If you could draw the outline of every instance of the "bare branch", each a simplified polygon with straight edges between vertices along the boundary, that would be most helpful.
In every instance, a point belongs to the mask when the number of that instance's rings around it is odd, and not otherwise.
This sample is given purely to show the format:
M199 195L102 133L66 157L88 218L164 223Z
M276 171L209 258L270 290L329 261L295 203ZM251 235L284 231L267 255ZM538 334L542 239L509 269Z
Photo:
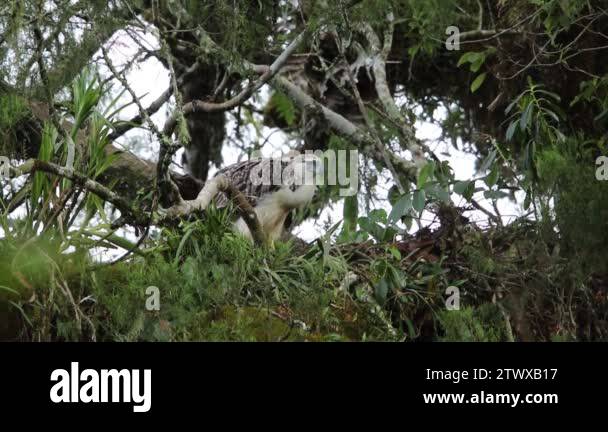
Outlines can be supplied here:
M255 67L249 69L263 73L258 79L252 82L236 96L224 102L218 103L207 102L199 100L194 100L189 102L182 107L182 111L185 116L198 112L222 112L227 111L240 105L244 102L254 93L275 76L293 53L308 36L308 31L301 32L269 67ZM177 113L165 122L164 133L168 136L172 134L177 124Z
M372 66L374 75L375 86L378 97L388 115L399 127L401 134L405 141L405 146L412 154L413 162L419 170L426 162L423 150L417 141L414 131L406 119L401 113L391 94L387 81L386 70L386 63L392 44L392 37L394 29L394 18L391 12L387 17L388 27L384 34L384 42L382 48L378 37L371 26L367 23L362 24L361 29L369 42L373 58Z
M151 119L146 109L144 109L138 97L125 78L125 77L118 72L109 56L108 52L105 46L102 45L101 49L105 61L113 76L118 80L131 96L132 99L138 108L140 116L148 125L148 126L157 137L161 143L168 139L164 136Z
M113 141L120 137L133 128L142 124L144 120L144 118L140 112L135 117L116 127L112 133L108 137L109 141ZM171 86L144 110L144 115L150 116L156 113L170 98L173 93L173 89Z
M358 145L360 149L378 161L384 160L384 156L382 150L378 149L375 141L366 133L343 116L328 108L312 98L297 86L287 79L278 75L273 81L273 85L277 87L293 100L296 105L303 109L307 107L313 107L322 113L330 128L336 133ZM390 161L399 173L411 178L415 178L417 170L416 165L411 162L401 158L391 152L387 152Z

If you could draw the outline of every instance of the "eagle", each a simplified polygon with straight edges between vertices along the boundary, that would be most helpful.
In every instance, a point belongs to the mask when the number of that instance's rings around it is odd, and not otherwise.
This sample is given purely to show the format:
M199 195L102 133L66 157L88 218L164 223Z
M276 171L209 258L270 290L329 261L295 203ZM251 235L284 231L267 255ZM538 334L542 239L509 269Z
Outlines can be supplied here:
M223 177L237 190L243 195L254 210L262 230L271 245L285 234L285 225L292 210L303 208L310 203L314 196L319 180L323 174L323 164L318 156L311 154L300 155L293 152L277 158L258 158L236 163L219 170L211 180L207 182L194 203L190 202L181 205L182 210L188 206L204 210L210 197L217 208L226 207L231 200L224 192L213 189L214 180ZM249 227L242 215L234 222L234 229L250 240L255 240Z

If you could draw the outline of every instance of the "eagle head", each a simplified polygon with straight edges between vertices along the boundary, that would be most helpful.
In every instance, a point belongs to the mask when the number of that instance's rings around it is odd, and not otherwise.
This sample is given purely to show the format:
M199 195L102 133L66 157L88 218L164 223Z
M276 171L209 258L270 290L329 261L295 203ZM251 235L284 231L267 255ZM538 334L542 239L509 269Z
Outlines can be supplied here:
M291 153L278 159L266 159L260 160L255 168L256 172L253 178L265 178L269 184L263 184L253 188L248 188L253 205L263 230L271 241L279 239L283 234L286 221L289 214L292 210L302 208L309 204L314 196L317 184L322 177L324 172L322 160L313 154L295 154ZM251 235L245 222L240 218L236 224L237 230L251 239ZM275 172L280 168L280 173Z

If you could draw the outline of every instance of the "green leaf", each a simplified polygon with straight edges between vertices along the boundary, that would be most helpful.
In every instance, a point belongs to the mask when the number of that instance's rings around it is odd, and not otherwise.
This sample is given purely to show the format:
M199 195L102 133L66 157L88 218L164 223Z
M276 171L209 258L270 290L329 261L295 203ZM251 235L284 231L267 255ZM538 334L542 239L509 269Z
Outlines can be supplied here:
M413 223L413 218L411 215L407 215L403 217L402 220L405 225L407 230L409 231L412 227Z
M487 176L486 175L485 181L486 185L491 188L493 186L497 183L498 179L499 170L497 165L495 165Z
M424 190L417 190L414 192L413 199L413 204L412 202L413 207L417 212L421 212L424 209L426 201L426 195Z
M359 226L366 232L368 233L378 241L382 241L384 237L384 228L372 221L367 217L361 217L358 221Z
M412 200L410 194L405 194L399 199L393 207L389 215L388 219L388 223L392 224L397 221L411 210L412 206Z
M505 110L505 114L508 114L513 108L521 99L524 95L526 93L522 93L515 98L507 107Z
M547 114L558 123L560 122L560 120L557 114L554 112L550 110L545 108L543 111Z
M428 184L424 189L427 195L427 196L438 199L446 203L450 203L450 198L449 191L445 189L440 185L436 183Z
M465 52L460 58L458 62L457 67L459 67L466 63L471 63L473 62L479 57L480 53L476 52Z
M470 88L472 93L476 92L483 83L485 81L487 74L485 73L481 73L473 82Z
M296 117L296 110L294 105L292 101L283 93L277 90L272 97L272 101L275 105L279 115L289 126L293 125Z
M396 185L394 185L389 189L388 194L388 200L390 204L394 206L400 198L401 196L399 189Z
M598 122L608 115L608 108L601 113L595 117L594 118L594 122Z
M479 71L485 60L485 57L481 57L472 62L470 66L470 71L475 73Z
M454 192L464 197L469 202L473 196L475 192L475 181L459 181L454 184Z
M398 233L398 232L395 228L391 227L387 227L384 231L383 236L381 240L382 241L386 243L393 242L395 237Z
M484 197L487 199L491 199L493 200L503 198L508 196L508 194L502 191L494 191L490 190L484 192Z
M506 137L507 141L511 141L514 135L518 125L518 123L517 121L513 121L509 126L506 132Z
M545 90L541 89L537 89L536 92L539 93L544 94L552 98L558 102L560 102L561 101L561 97L558 95L552 92Z
M377 302L382 305L386 300L388 293L389 289L389 285L386 279L387 278L382 278L375 287L375 292L374 292Z
M432 177L434 173L435 166L434 162L430 161L432 162L427 163L420 171L418 179L417 186L419 189L423 187L426 183L428 179L432 178Z
M520 120L520 128L524 131L526 130L528 125L530 124L533 111L533 105L531 102L526 108L522 114Z
M356 194L345 198L344 202L343 211L343 217L344 221L343 228L343 232L351 232L355 231L357 226L358 210L358 198Z
M449 191L441 187L437 187L436 191L436 195L438 199L439 199L445 203L450 203L451 201Z
M492 149L486 158L483 162L479 170L479 172L484 172L488 169L490 168L496 157L497 153L496 149Z
M387 219L387 214L385 210L383 209L375 209L370 212L368 216L372 221L386 223Z
M463 195L464 194L466 190L472 182L470 181L458 181L454 184L453 189L455 194Z
M469 68L471 72L478 72L481 67L485 61L487 56L487 51L482 52L468 52L463 54L459 60L457 66L459 67L466 63L471 63Z
M400 252L395 246L391 246L389 249L389 251L393 257L397 260L401 260L402 258L402 256Z
M408 54L410 58L414 58L419 51L420 49L420 45L414 45L408 48Z

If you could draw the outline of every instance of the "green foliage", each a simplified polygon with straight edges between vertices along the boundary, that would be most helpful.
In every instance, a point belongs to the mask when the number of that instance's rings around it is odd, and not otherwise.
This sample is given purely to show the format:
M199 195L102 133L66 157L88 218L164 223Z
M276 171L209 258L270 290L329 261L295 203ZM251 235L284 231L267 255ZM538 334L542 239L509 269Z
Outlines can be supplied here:
M265 49L270 51L272 47L271 43L267 37L272 31L271 23L276 14L280 14L285 7L277 7L277 3L271 0L252 1L248 0L204 2L196 0L164 0L160 2L161 13L177 17L184 27L195 27L201 25L211 34L218 45L225 47L231 47L232 52L225 51L221 54L233 58L235 54L244 57L253 51ZM207 57L211 52L205 52L205 47L203 43L203 48L199 54Z
M557 35L562 32L569 30L572 24L585 8L585 2L571 2L559 0L528 0L532 5L540 6L542 13L540 17L547 32L551 37L551 41L555 44Z
M394 205L389 215L388 222L392 224L405 217L410 214L412 207L412 198L409 194L405 194L400 197Z
M563 144L567 137L560 131L559 127L566 116L559 104L561 100L559 95L544 89L543 85L534 83L528 77L528 88L523 92L508 105L505 111L509 116L505 122L510 122L506 132L506 141L516 140L520 144L522 151L516 162L504 160L508 163L513 163L520 165L525 175L525 183L531 189L538 180L538 155L545 149Z
M477 73L485 62L487 58L496 52L495 48L491 47L481 52L467 52L462 55L458 62L457 66L459 67L465 64L469 64L470 72ZM470 86L471 93L475 93L481 86L487 77L487 73L483 72L476 76Z
M362 232L359 234L358 239L366 239L368 234L378 242L382 242L391 241L397 233L398 231L388 219L386 211L382 209L372 210L367 216L360 217L358 220L358 224L360 227Z
M560 106L561 97L540 85L528 80L528 88L508 105L506 112L510 122L505 138L521 143L523 150L521 164L525 171L524 184L528 194L524 207L534 204L537 217L542 220L546 231L552 238L557 231L563 254L583 272L606 272L605 262L608 240L605 235L608 212L607 200L608 186L595 178L595 160L597 156L606 152L604 137L587 137L588 131L576 131L567 136L560 130L569 117ZM570 107L593 106L598 113L594 120L600 128L605 108L604 79L595 79L581 83L580 92L570 103Z
M24 99L21 97L12 93L8 93L3 92L0 86L0 155L9 155L13 153L15 147L21 145L18 141L15 131L17 130L19 122L29 116L29 110Z
M588 162L590 158L578 156L568 149L576 148L578 143L570 140L556 150L544 152L539 159L539 168L543 186L548 190L555 188L558 192L554 201L553 217L545 217L545 223L559 230L563 251L567 258L580 265L582 272L595 272L602 273L608 271L608 204L608 182L595 179L595 165Z
M426 205L432 202L443 203L451 203L449 188L454 181L452 170L447 161L440 162L430 161L420 170L415 189L398 196L396 194L391 198L389 191L389 199L393 206L388 218L388 224L393 225L400 220L405 224L408 229L411 227L412 220L420 216Z
M141 340L309 340L377 338L384 339L393 337L364 304L338 289L347 271L347 264L341 259L321 256L306 258L293 254L291 245L278 243L273 251L254 247L245 239L231 231L226 211L211 210L206 220L183 224L179 229L163 231L156 248L144 257L111 266L96 266L81 252L64 255L58 252L56 243L43 247L36 236L27 249L19 248L16 243L2 242L2 262L11 269L0 282L12 302L11 313L23 338L35 337L45 340L81 340L86 339L130 341ZM146 289L149 285L160 289L160 311L146 311ZM38 300L32 304L32 295Z
M77 131L81 129L101 99L103 92L102 86L98 84L98 79L89 70L85 69L74 81L72 85L72 96L70 106L70 110L73 114L74 119L71 133L72 139L75 139Z
M594 118L594 122L597 124L604 125L604 129L608 128L608 74L603 77L580 82L580 92L571 102L570 107L579 107L584 103L590 104L596 107L599 112Z
M405 149L410 139L375 98L374 71L369 62L369 41L355 28L369 23L381 43L387 41L387 15L394 15L393 45L387 60L387 80L406 122L436 118L437 108L448 108L441 135L481 160L476 176L457 180L449 164L433 158L412 178L401 178L404 187L389 190L390 212L378 208L361 215L359 196L345 199L342 231L335 241L336 224L310 246L277 243L273 250L255 247L232 231L233 214L211 208L200 219L157 231L138 248L111 224L113 210L103 199L55 175L37 172L16 190L1 190L0 309L8 325L2 339L47 340L181 341L186 340L413 340L430 336L435 339L487 341L519 339L568 340L608 338L605 287L608 240L607 183L594 179L595 157L607 154L608 80L594 54L600 15L593 2L550 0L499 1L495 6L475 0L370 0L349 2L345 10L329 1L294 2L161 0L138 12L138 20L152 22L167 38L180 73L198 61L204 83L190 95L206 99L225 76L227 86L208 100L219 102L239 93L246 81L258 77L243 66L243 59L258 64L271 62L303 27L324 29L303 45L298 58L307 62L302 75L312 96L356 123L358 112L340 75L315 83L326 67L339 71L356 60L356 78L370 124L356 124L391 150ZM143 3L111 7L99 0L51 5L42 17L35 2L9 0L0 17L0 138L21 145L24 138L14 132L29 115L30 102L55 94L56 120L74 124L67 131L58 131L50 120L42 127L38 158L64 166L75 149L74 169L99 181L116 158L105 153L115 121L119 95L103 108L108 91L94 71L83 69L97 50ZM414 220L422 224L421 213L452 208L451 191L471 202L476 192L491 201L525 190L524 208L534 207L534 221L523 219L486 228L439 216L433 228L409 235ZM262 126L275 126L297 135L301 114L286 94L274 92L263 114L277 114L262 125L255 94L236 113L236 124L255 128L252 147L257 149L265 134ZM511 29L468 45L472 51L449 53L443 48L446 27L453 25L464 31ZM41 87L36 54L39 45L31 36L34 21L48 39L42 52L50 80L47 90ZM92 258L100 249L136 250L119 264L100 264ZM461 311L444 311L444 289L452 284L462 289L464 307ZM328 132L321 115L319 145L335 149L351 149L353 144ZM382 162L377 156L363 176L368 192L380 184ZM145 307L149 285L161 289L161 310L149 311ZM325 187L317 196L321 204L338 198L337 188ZM542 54L523 69L530 46L542 46ZM181 114L178 121L181 144L187 143L188 126ZM337 56L335 41L349 47L343 59ZM319 211L317 207L298 213L296 222ZM505 115L491 107L509 103ZM358 148L369 163L368 148ZM19 206L18 217L6 212ZM506 140L499 140L502 121ZM581 72L592 78L580 83ZM168 52L161 43L161 61Z
M358 204L359 206L357 195L355 195L344 198L343 217L343 227L341 235L342 240L346 239L352 233L356 231L357 227L358 211L359 213Z
M439 313L439 322L444 333L439 339L440 341L451 342L498 342L507 340L507 334L505 328L505 323L500 311L496 305L489 304L485 304L477 308L466 307L460 310L444 310Z
M414 42L407 51L412 58L419 54L428 55L432 54L442 46L442 42L445 37L445 29L456 22L456 15L454 9L449 6L448 2L441 0L416 0L407 2L396 2L397 16L401 14L407 16L408 33L414 38Z
M269 103L270 105L275 107L281 119L285 121L288 126L293 126L296 119L297 112L295 107L292 101L283 93L279 91L273 92L273 94Z
M26 116L29 112L25 100L21 97L11 93L0 93L0 133L6 133L20 120Z

